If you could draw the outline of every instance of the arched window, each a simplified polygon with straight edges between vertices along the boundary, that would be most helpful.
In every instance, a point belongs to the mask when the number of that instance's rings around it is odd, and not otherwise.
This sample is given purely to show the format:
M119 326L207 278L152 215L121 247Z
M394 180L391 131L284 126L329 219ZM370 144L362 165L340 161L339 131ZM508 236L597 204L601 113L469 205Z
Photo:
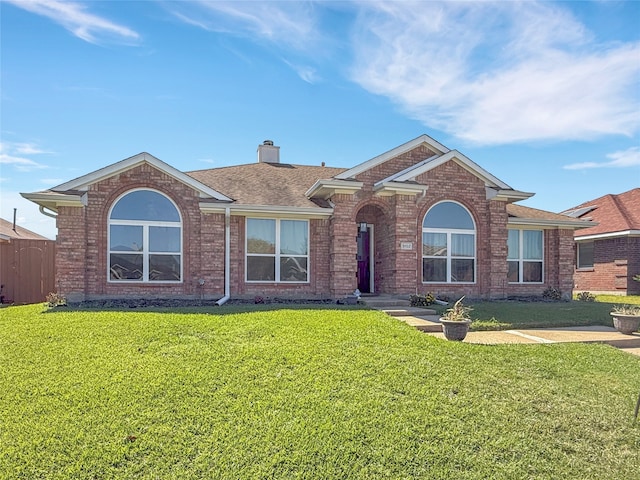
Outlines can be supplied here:
M476 267L476 228L472 217L466 208L459 204L451 201L444 201L433 206L425 215L422 232L423 240L423 283L474 283Z
M128 192L115 201L110 212L108 222L108 279L112 282L182 282L182 223L180 214L174 203L166 196L156 191L143 189Z

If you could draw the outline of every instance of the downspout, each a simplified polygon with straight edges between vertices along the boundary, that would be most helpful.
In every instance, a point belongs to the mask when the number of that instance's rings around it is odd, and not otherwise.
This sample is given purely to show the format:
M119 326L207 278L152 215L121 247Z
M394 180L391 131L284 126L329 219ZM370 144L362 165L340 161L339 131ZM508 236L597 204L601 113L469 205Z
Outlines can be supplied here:
M225 277L224 296L215 303L220 306L227 302L230 297L230 208L226 206L225 211Z

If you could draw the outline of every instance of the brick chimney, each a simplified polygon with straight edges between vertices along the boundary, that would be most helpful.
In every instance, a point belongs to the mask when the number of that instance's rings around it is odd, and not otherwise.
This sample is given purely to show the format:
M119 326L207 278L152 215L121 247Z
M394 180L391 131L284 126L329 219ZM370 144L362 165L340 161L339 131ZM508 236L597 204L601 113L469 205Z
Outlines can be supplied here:
M280 163L279 155L279 151L280 147L274 145L272 140L265 140L262 144L258 146L257 152L258 158L258 162L273 163Z

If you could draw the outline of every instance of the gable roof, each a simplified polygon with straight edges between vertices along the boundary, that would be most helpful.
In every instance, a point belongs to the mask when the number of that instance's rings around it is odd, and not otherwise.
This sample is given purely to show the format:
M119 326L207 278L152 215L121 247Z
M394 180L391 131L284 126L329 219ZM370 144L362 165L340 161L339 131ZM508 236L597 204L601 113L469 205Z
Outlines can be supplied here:
M231 201L231 199L198 181L146 152L143 152L95 171L50 189L54 192L81 191L86 191L90 185L135 167L143 163L151 165L168 175L198 191L202 198L210 198L221 201Z
M20 239L39 240L50 240L49 238L45 237L23 227L16 225L14 231L13 223L0 217L0 240Z
M582 219L589 219L593 221L590 227L581 231L574 236L579 239L629 235L640 235L640 188L636 188L620 194L610 194L585 202L562 213L567 216L575 216Z
M431 150L440 155L451 151L447 147L441 144L426 134L418 137L397 147L351 168L335 176L335 178L345 180L355 178L355 176L376 166L423 145L427 146Z

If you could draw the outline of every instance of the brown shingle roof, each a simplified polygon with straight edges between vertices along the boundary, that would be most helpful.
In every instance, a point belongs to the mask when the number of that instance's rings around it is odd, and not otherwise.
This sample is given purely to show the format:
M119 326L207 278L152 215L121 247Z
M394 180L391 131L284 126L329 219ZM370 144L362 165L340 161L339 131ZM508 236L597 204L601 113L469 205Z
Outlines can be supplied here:
M319 179L329 179L347 169L341 168L270 163L256 163L212 169L186 172L191 177L235 200L238 204L257 205L268 205L302 207L315 207L319 206L305 196L305 192Z
M640 188L636 188L617 195L613 194L609 194L590 201L585 202L563 213L568 214L573 211L592 206L578 218L587 219L591 219L599 224L576 232L576 236L586 236L628 231L631 230L640 230Z
M578 228L583 228L579 219L569 218L565 215L546 211L524 206L515 204L507 204L506 207L508 215L519 219L536 220L546 223L571 226L572 223Z
M16 229L13 231L13 223L4 219L0 218L0 236L15 239L45 240L51 240L47 238L20 226L16 225Z

